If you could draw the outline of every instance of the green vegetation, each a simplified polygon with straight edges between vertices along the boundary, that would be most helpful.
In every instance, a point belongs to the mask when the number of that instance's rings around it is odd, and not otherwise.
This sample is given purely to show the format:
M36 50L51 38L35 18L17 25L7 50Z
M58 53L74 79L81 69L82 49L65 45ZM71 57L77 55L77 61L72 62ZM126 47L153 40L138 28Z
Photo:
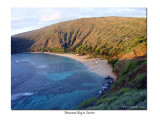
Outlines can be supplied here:
M119 94L123 94L131 90L129 89L131 88L122 88L119 90Z
M92 106L87 108L87 109L91 109L96 110L94 109L103 110L105 109L110 110L117 110L130 109L134 110L135 109L142 109L142 110L147 108L146 99L147 95L146 90L132 90L128 92L127 92L120 96L119 96L116 94L115 94L111 97L106 97L101 100L101 101L100 103L98 99L97 102Z
M88 100L86 105L90 105L90 106L86 106L84 104L85 102L79 105L80 107L77 108L82 109L102 109L113 110L130 109L134 110L136 109L140 110L140 109L144 110L147 109L147 92L146 87L147 89L147 75L146 71L147 62L146 58L141 58L143 59L124 60L116 60L118 61L111 63L113 64L114 72L116 72L118 76L117 80L114 83L109 91L108 91L102 96L96 99L96 101L94 101L94 105L92 102L91 106Z
M76 109L83 109L88 107L92 105L96 102L96 98L94 97L91 98L85 101L81 104L79 106L78 105Z
M11 38L12 42L11 43L11 53L16 53L29 51L31 46L34 44L34 41L26 39L16 38Z
M117 87L122 87L120 86L127 87L134 89L146 89L147 85L146 83L147 81L147 68L146 70L147 65L146 61L147 61L145 57L144 59L136 60L137 59L132 60L128 60L118 61L114 64L116 65L114 69L114 72L117 72L118 77L114 84L113 83L112 89L117 89ZM123 63L123 67L122 65Z
M60 53L64 53L65 51L65 49L63 48L53 47L55 48L40 48L40 52L49 52Z
M108 63L112 65L113 72L119 77L116 80L109 91L107 91L104 95L97 99L94 97L90 99L85 101L76 108L79 109L147 109L147 97L146 93L147 83L147 62L146 57L147 53L147 49L146 18L117 17L99 17L97 18L85 18L69 21L59 23L45 27L40 29L12 36L11 41L11 52L13 53L29 51L38 52L43 52L66 53L77 53L80 55L90 54L89 58L100 57L108 60Z
M66 53L66 52L73 53L77 53L80 55L89 54L93 57L100 56L104 58L110 59L129 58L146 55L146 19L144 18L117 17L99 17L97 18L85 18L64 22L59 23L52 25L36 30L12 36L12 51L22 52L27 51L43 52L47 52ZM23 39L34 41L33 45L28 42L29 45L23 42L22 43ZM20 49L20 48L27 45L28 49Z

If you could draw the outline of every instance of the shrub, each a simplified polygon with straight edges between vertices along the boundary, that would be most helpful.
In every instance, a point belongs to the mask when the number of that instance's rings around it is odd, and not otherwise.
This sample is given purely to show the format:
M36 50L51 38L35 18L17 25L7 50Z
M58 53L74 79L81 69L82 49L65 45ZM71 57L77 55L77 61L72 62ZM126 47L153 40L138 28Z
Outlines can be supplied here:
M144 74L140 74L135 77L131 82L131 87L133 88L142 89L147 87L147 75L145 72Z
M133 107L137 105L145 100L146 100L146 96L147 96L146 90L139 90L141 91L135 90L131 90L131 91L126 93L121 96L111 104L113 110L114 109L135 109L138 107ZM144 105L143 108L144 109L146 109Z
M91 98L83 102L79 105L75 108L77 109L84 109L88 107L93 105L96 101L96 98L94 97Z
M112 65L112 68L114 68L115 63L119 60L115 58L107 58L108 63Z
M103 100L101 104L96 104L87 108L88 109L94 109L94 110L96 109L101 110L99 109L104 110L104 109L111 110L119 110L130 109L134 110L139 109L147 109L147 105L146 100L147 94L146 90L131 90L127 89L127 91L125 88L126 92L124 94L118 97L114 95Z
M133 60L131 60L127 62L125 66L125 68L122 74L124 75L130 71L131 71L135 68L137 68L135 67L139 65L139 61Z
M120 77L120 78L114 82L114 85L113 83L112 88L121 83L125 80L125 76L123 75L121 76Z
M121 90L117 93L120 95L130 91L130 88L124 88L120 89Z
M114 70L119 68L119 65L120 61L116 61L114 65L114 69L113 67Z

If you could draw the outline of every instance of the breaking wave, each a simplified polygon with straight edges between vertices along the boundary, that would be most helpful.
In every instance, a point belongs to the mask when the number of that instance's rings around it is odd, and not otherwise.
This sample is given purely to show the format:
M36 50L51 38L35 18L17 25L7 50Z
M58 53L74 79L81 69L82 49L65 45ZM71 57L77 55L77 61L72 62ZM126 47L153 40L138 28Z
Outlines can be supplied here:
M11 100L15 100L23 96L30 96L34 94L33 92L28 92L24 93L20 93L12 95L11 96Z

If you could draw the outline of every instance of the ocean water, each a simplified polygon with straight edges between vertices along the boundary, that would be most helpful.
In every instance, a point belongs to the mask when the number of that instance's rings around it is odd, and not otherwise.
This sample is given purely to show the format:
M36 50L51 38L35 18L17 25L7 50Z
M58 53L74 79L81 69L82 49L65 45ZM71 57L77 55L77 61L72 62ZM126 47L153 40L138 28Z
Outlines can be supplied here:
M104 77L92 72L82 63L78 61L65 57L58 56L54 55L39 53L22 53L20 54L12 54L11 57L11 109L16 110L51 110L49 109L58 110L70 110L75 109L77 105L91 97L97 96L100 88L105 81Z

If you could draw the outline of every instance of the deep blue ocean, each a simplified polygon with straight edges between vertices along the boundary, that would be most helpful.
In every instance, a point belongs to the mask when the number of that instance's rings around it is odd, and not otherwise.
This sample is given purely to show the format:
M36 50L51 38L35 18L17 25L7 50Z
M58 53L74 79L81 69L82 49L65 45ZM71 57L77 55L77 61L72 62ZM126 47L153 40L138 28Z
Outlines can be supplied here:
M97 96L100 88L105 81L104 77L92 72L82 63L78 61L65 57L41 53L23 53L19 54L12 54L11 57L11 109L18 110L46 110L51 109L60 110L75 109L77 105L78 105L85 100L94 96Z

